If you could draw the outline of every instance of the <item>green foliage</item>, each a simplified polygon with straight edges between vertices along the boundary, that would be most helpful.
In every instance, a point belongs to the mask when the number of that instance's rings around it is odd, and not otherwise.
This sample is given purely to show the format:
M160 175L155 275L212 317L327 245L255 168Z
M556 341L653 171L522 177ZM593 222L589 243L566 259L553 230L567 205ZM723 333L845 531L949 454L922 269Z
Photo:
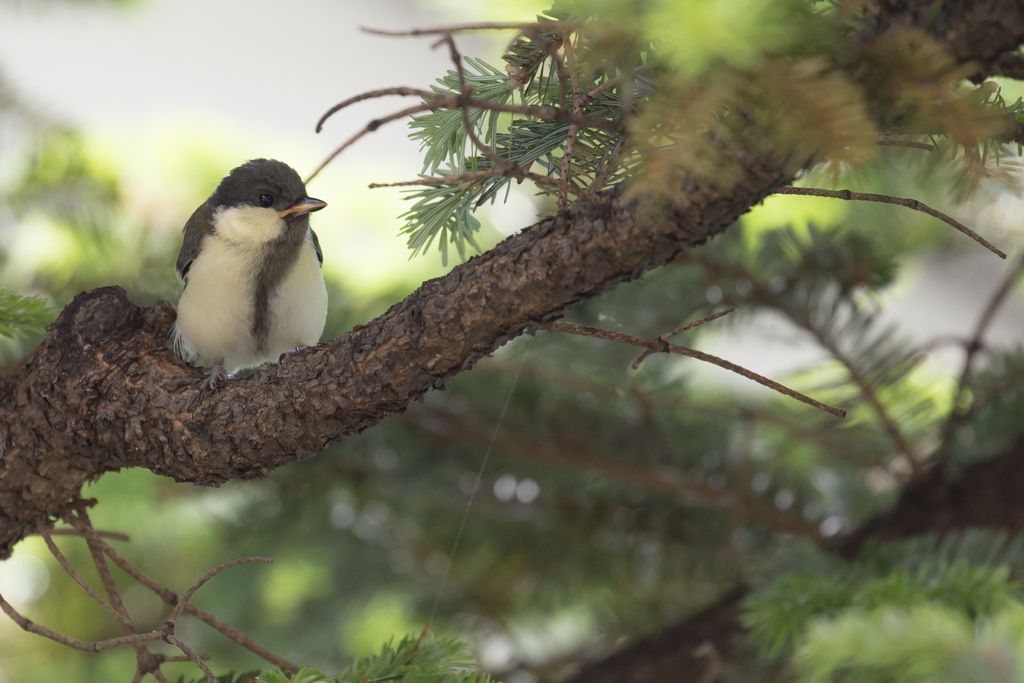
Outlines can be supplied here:
M50 307L45 300L38 297L24 297L0 288L0 335L11 337L18 335L39 334L43 332L44 326L53 320L56 315L56 310Z
M1019 537L1008 543L1005 534L983 530L968 530L949 534L940 540L934 535L903 542L871 545L865 548L855 562L848 565L835 560L818 562L815 569L792 571L747 596L742 621L767 656L775 656L802 643L807 633L821 623L850 614L886 614L923 605L942 606L971 621L1018 603L1021 596L1019 583L1011 578L1011 569L1024 570L1024 543Z
M896 683L1018 680L1024 659L1024 604L1013 602L981 619L973 621L956 608L937 604L921 604L908 608L883 607L871 610L851 611L834 619L818 621L811 627L804 644L796 654L793 661L797 681L804 683L822 683L839 680L860 683Z
M988 83L975 87L961 83L968 73L955 66L939 45L914 32L897 33L863 46L853 38L866 16L851 3L745 0L741 1L624 3L601 0L560 1L538 21L575 23L574 28L523 33L508 47L506 74L472 57L465 60L466 81L475 97L503 105L518 100L525 105L571 108L573 75L583 96L582 114L627 124L625 136L581 126L564 179L562 167L570 126L534 117L470 110L469 121L483 142L500 158L593 193L628 181L634 193L678 203L687 201L682 188L695 177L725 187L743 175L737 149L774 156L793 173L818 170L820 177L833 182L851 169L862 171L878 160L876 143L881 134L896 141L930 139L937 149L933 156L918 154L923 175L936 167L935 158L948 158L956 172L947 180L954 200L963 202L989 180L1014 188L1016 162L996 136L1024 112L1024 99L1009 105L999 89ZM487 200L493 202L512 179L509 175L421 186L407 193L414 206L403 216L412 256L425 252L436 238L445 263L450 243L463 259L480 225L472 213ZM437 180L463 172L492 170L495 165L469 142L458 108L413 117L411 134L424 151L423 172ZM457 74L451 70L433 89L456 96L460 91ZM540 194L557 194L555 186L538 184Z
M405 637L395 646L390 642L383 645L378 655L358 658L340 675L332 677L313 669L303 668L292 678L282 671L264 673L256 679L256 683L369 683L400 680L404 683L492 683L491 676L472 670L473 662L465 653L465 644L451 639L419 638Z
M443 262L447 264L449 244L454 245L461 259L465 260L467 244L479 250L474 237L481 225L472 213L487 201L493 203L513 179L509 174L481 179L423 186L406 192L413 205L402 217L412 256L426 252L437 238ZM562 40L561 32L541 32L535 36L521 37L512 44L504 58L508 65L506 74L479 59L465 58L465 78L474 98L502 104L515 102L517 91L520 104L553 107L565 104L566 68L557 49ZM528 116L514 116L472 108L468 120L482 141L502 158L528 170L536 164L548 177L561 178L561 161L567 142L569 125ZM420 141L424 156L423 174L439 177L493 169L494 163L473 146L465 130L461 109L448 109L412 117L410 138ZM596 129L579 130L568 176L573 185L594 192L621 182L639 159L625 145L623 136ZM583 115L618 119L621 115L621 101L611 88L582 107ZM451 70L432 87L435 92L457 95L461 92L457 72ZM614 74L581 72L580 92L586 92L609 79ZM635 102L646 98L654 84L649 77L640 75L635 80ZM554 9L538 19L544 21L572 20L575 16L565 10ZM550 186L538 185L539 192L546 194L558 192Z
M418 188L407 193L407 198L414 202L412 208L401 217L407 220L402 232L409 235L408 244L413 256L426 251L437 237L443 262L447 264L449 244L454 244L461 258L465 259L467 242L479 250L473 235L481 225L472 214L482 187L497 184L497 178L488 181L452 183ZM421 150L425 151L423 173L430 174L453 175L480 168L476 157L466 158L468 140L461 109L447 109L412 117L410 139L421 141ZM506 76L481 60L466 58L465 65L466 84L473 89L473 97L499 103L509 102L513 93ZM487 145L494 146L498 128L498 113L473 108L468 115L470 122ZM460 87L457 71L450 71L431 88L436 92L459 95Z
M282 670L266 672L261 675L256 679L257 683L335 683L337 678L328 676L319 670L303 667L292 677Z
M799 653L787 666L833 678L898 680L917 661L960 682L1013 650L1011 623L1022 567L1020 542L976 532L867 548L850 568L835 557L793 546L791 535L851 529L892 502L904 480L902 453L852 372L863 378L890 419L929 465L950 408L950 381L931 377L926 341L880 317L901 265L965 247L962 236L910 210L833 201L827 213L801 210L819 199L774 196L711 243L569 312L575 322L652 337L732 304L741 311L676 339L698 349L720 331L762 336L749 322L769 319L813 354L803 373L778 379L852 411L844 422L783 397L734 393L715 373L702 380L695 361L656 355L632 372L637 350L608 342L542 333L512 342L396 417L263 479L214 489L181 487L141 470L107 474L93 486L96 525L133 534L132 561L176 590L189 586L215 556L267 555L317 568L226 582L206 597L211 611L277 651L337 673L363 650L355 633L366 624L394 624L396 634L427 618L438 595L438 576L465 511L467 475L473 481L500 414L505 417L434 622L467 638L491 628L528 655L520 666L542 680L557 680L578 653L611 653L621 638L656 632L743 581L757 588L748 617L767 650ZM974 138L986 121L1021 115L1021 101L947 77L948 64L897 40L876 69L849 51L848 32L863 18L838 0L817 16L777 15L761 2L735 4L753 10L728 34L729 5L711 2L691 26L681 25L694 3L596 3L575 4L572 16L595 15L576 35L584 90L635 70L632 89L612 87L589 103L584 113L616 119L626 98L635 106L630 138L583 130L576 144L570 181L592 191L642 178L632 188L674 190L692 172L724 185L732 161L720 151L735 145L823 162L799 182L910 196L944 209L964 167L976 186L1013 162L1004 149ZM154 229L125 219L124 205L147 206L152 198L91 159L84 137L61 135L29 149L25 171L2 197L18 216L42 213L79 254L31 272L30 286L61 306L76 292L117 281L139 302L174 296L173 260L179 224ZM1021 438L1024 409L1024 349L981 349L970 391L960 392L958 408L973 410L953 437L953 456L965 463L1002 452ZM413 191L407 223L412 250L453 247L464 258L479 239L474 213L484 201L500 201L512 181L502 177ZM466 58L474 97L515 104L559 104L559 71L548 54L560 33L519 37L506 56L508 71ZM0 657L9 680L114 680L133 665L130 649L101 656L44 649L53 645L13 629L0 640ZM473 112L471 122L499 155L559 179L568 125L525 117ZM49 592L29 606L32 618L82 638L114 637L121 632L51 563ZM411 133L423 144L425 174L491 169L466 138L459 111L417 116ZM471 678L458 665L421 659L428 641L406 668L409 639L360 661L340 681ZM330 337L374 317L408 292L370 301L331 283ZM202 628L182 633L221 670L251 666L251 654ZM653 7L700 40L672 45L672 57L645 41ZM879 120L892 139L937 142L939 152L872 146ZM499 498L493 487L500 476L538 487L535 500ZM789 43L767 35L748 42L754 21L767 17L773 31L812 26ZM141 628L158 628L165 615L129 589ZM733 124L749 115L765 135L746 139ZM75 566L92 563L85 545L66 539ZM505 414L502 409L526 345L531 351ZM696 46L713 54L684 64L678 55ZM972 216L995 215L984 191ZM305 669L303 679L335 682L339 677ZM456 93L458 80L450 71L437 88ZM765 557L785 554L787 566L765 567ZM263 673L263 681L288 681L284 673ZM400 594L401 620L387 612ZM855 79L854 72L880 76L877 83ZM752 359L723 351L722 355L743 365ZM766 60L763 46L788 53ZM828 625L846 625L833 643ZM884 92L906 95L896 107ZM18 550L39 548L36 536Z

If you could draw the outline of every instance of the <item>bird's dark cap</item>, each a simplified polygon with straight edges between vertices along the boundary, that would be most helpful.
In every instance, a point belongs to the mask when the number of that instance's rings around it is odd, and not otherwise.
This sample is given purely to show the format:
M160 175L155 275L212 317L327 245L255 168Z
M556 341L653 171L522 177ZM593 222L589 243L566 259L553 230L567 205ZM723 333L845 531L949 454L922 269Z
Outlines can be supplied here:
M254 159L243 164L232 170L220 183L208 201L212 207L249 205L261 207L260 196L269 194L273 199L273 207L280 211L292 206L306 196L305 186L297 172L288 165L280 161L268 159Z

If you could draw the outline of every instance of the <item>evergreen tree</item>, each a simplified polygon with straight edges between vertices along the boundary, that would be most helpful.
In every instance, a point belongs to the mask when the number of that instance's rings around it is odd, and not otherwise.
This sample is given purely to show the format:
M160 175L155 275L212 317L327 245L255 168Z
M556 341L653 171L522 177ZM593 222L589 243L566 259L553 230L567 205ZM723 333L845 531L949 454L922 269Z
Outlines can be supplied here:
M404 371L430 378L413 394L367 398L359 425L302 427L285 457L232 453L232 478L267 477L210 491L182 488L140 470L105 475L91 490L95 528L130 531L136 541L123 552L146 576L183 590L216 559L273 554L275 565L229 569L195 600L287 659L264 664L234 643L211 639L170 589L133 627L210 654L221 682L577 680L768 680L782 676L808 681L1016 680L1024 672L1021 512L1013 494L1024 411L1024 349L987 343L993 317L1019 290L1019 233L982 220L985 211L1017 188L1024 104L1016 95L1024 24L1010 3L995 3L983 18L961 3L725 0L638 3L583 0L558 4L534 23L514 26L502 66L459 53L460 28L434 31L453 63L430 90L394 88L352 98L330 112L375 96L413 96L409 136L423 146L421 177L408 183L403 224L411 257L468 262L422 290L371 300L333 295L327 337L385 328L386 321L414 307L455 344L466 318L483 318L495 329L450 373L378 365L379 385L398 386ZM98 256L91 271L39 273L33 287L50 301L0 291L0 331L10 378L0 380L0 416L42 391L16 360L37 340L44 360L70 336L71 294L109 282L102 263L130 264L117 281L142 303L173 297L173 243L125 223L117 181L92 164L77 135L42 125L24 174L3 193L16 216L42 209ZM970 339L925 339L885 320L886 298L909 262L927 253L976 251L1003 266L987 249L1012 254L998 291L979 303ZM767 318L814 350L805 365L784 378L788 393L745 395L694 381L694 347L708 331L747 330ZM491 250L483 205L499 206L517 182L537 193L546 218ZM31 620L53 626L91 600L72 582L54 586ZM162 357L131 346L166 314L148 308L122 343L140 366ZM96 657L131 668L129 646L108 655L81 654L81 680L103 678ZM147 469L209 485L229 478L213 466L187 474L154 459ZM123 635L123 624L87 618L75 623L96 642ZM255 407L266 385L300 381L260 370L241 390ZM541 266L552 269L540 304L518 285ZM932 357L944 344L960 350L958 374L941 373ZM829 201L843 209L810 222L794 217L808 203ZM84 541L60 542L72 567L92 561ZM22 411L0 435L0 448L14 452L16 422L36 419ZM55 513L81 532L90 522L80 505ZM11 493L0 491L0 522L15 529ZM118 448L103 470L140 465ZM197 681L194 657L165 670ZM153 519L188 525L188 533L155 532ZM322 455L299 462L295 453L327 445ZM680 325L726 313L736 312L681 332ZM89 407L102 415L117 390ZM198 508L218 517L185 524ZM12 680L36 680L39 672L18 670ZM153 397L191 389L147 388ZM202 442L213 463L222 445ZM487 269L500 256L516 267ZM66 311L44 337L41 326ZM224 412L221 425L247 418ZM155 418L138 431L161 432ZM379 118L352 140L388 122ZM314 395L312 379L296 393Z

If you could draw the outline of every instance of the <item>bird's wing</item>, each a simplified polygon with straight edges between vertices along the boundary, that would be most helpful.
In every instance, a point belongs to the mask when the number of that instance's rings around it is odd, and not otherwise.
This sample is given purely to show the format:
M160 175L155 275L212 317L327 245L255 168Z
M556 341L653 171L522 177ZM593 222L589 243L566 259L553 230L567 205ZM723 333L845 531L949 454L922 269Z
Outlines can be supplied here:
M318 261L321 267L323 263L323 256L321 247L317 236L315 232L310 228L310 234L311 234L314 247Z
M179 278L187 283L187 274L192 264L199 254L203 240L206 235L213 233L210 207L204 202L192 215L187 222L183 230L184 235L183 243L176 262L176 272Z

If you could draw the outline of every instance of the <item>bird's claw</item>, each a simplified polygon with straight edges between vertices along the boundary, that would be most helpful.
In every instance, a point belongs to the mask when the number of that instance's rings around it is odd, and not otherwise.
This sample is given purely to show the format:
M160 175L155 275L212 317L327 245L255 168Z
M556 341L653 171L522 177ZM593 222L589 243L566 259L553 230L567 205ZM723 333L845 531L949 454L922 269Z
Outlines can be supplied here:
M212 370L210 375L204 379L200 386L200 396L209 391L217 394L221 385L226 382L229 376L223 366L215 366Z
M293 351L286 352L281 354L278 360L279 365L287 358L295 355L300 353L310 347L304 346L299 346Z

